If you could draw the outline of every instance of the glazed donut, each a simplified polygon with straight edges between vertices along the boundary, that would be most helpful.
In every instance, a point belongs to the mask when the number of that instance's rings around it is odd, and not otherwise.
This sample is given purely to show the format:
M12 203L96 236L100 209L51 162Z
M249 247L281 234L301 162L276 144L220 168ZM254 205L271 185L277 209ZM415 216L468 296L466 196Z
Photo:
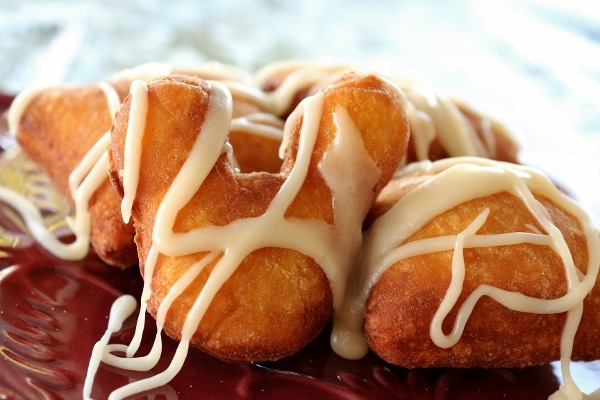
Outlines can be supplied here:
M354 300L364 306L364 332L369 346L387 362L407 367L519 367L548 363L559 358L590 360L600 358L600 344L597 327L600 323L600 286L597 278L600 261L600 235L585 213L538 171L512 164L477 158L457 158L413 164L381 192L372 224L365 234L361 262L362 282Z
M78 86L66 86L37 89L20 94L11 105L9 116L9 128L26 155L46 172L58 189L70 203L73 210L79 205L80 209L76 217L81 219L83 214L89 213L91 222L89 229L76 233L88 237L94 250L108 264L121 267L137 264L137 252L133 240L134 231L132 226L124 224L119 213L119 200L106 175L106 163L93 167L102 157L114 115L126 93L124 86L103 83ZM81 190L87 186L94 186L91 191Z
M407 98L407 113L411 130L411 137L403 165L422 160L436 160L449 157L464 156L475 156L510 162L517 163L520 149L518 142L514 136L498 121L468 105L464 101L441 94L425 81L407 77L381 75L397 84ZM298 60L288 60L272 63L264 67L255 74L255 83L266 92L278 91L291 92L284 97L283 106L275 112L291 110L305 97L314 93L340 74L352 72L361 73L368 72L344 64ZM280 115L287 115L285 111Z
M449 157L472 156L517 163L520 149L519 145L516 139L501 123L473 108L460 99L450 97L438 92L426 82L410 78L392 78L407 97L407 113L411 128L411 137L407 151L406 159L403 165L418 161L429 160L433 161Z
M303 101L285 122L283 145L285 149L281 170L275 173L261 172L246 174L233 169L227 137L232 116L230 91L222 84L180 75L172 75L146 83L138 81L117 115L112 131L109 152L111 179L123 201L124 218L130 212L136 231L136 241L146 288L142 301L164 331L185 345L189 343L223 360L241 362L277 359L300 350L321 331L333 312L341 307L347 278L355 262L361 239L362 222L376 195L391 178L404 154L409 135L401 94L394 85L374 76L346 75Z

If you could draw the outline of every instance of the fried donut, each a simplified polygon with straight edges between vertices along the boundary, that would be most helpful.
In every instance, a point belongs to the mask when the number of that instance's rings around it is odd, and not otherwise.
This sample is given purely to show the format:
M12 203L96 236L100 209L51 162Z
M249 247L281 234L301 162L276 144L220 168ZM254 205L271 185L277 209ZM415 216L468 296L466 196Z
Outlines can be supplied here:
M501 123L497 120L475 109L469 105L463 100L456 98L450 98L452 102L475 130L477 137L485 144L488 152L487 157L496 160L519 164L520 145L512 133Z
M374 76L346 76L302 102L286 122L284 142L287 148L281 170L277 173L240 173L232 169L226 140L231 112L231 100L224 86L190 77L174 75L142 85L126 100L115 121L109 150L111 179L126 205L130 201L142 271L147 287L142 301L166 333L180 341L185 347L188 343L226 361L250 362L280 358L300 350L321 331L333 310L341 307L346 277L355 261L361 238L362 221L376 195L392 176L405 151L408 135L401 95L394 86ZM133 114L147 101L146 118ZM138 120L144 120L146 125L136 125Z
M338 63L321 63L308 60L286 60L271 63L256 72L254 79L257 86L261 88L264 92L274 94L275 102L273 112L283 118L287 117L303 99L314 94L342 75L358 71L347 65Z
M517 139L500 122L475 109L460 99L448 97L436 91L426 82L413 78L394 76L386 77L397 84L407 98L407 111L411 132L407 153L403 165L422 160L436 160L449 157L466 156L475 156L517 163L520 149ZM291 92L282 97L281 106L276 112L293 109L304 97L314 93L340 74L353 71L359 73L366 72L344 64L308 61L303 60L273 62L257 72L255 78L256 84L266 92L282 91Z
M474 156L515 163L518 162L520 147L515 137L499 122L467 105L464 101L446 96L438 92L425 82L413 79L392 78L394 82L399 86L408 99L407 112L411 128L411 137L407 151L407 156L404 164L420 161L429 160L433 161L449 157Z
M361 265L364 273L358 301L364 301L364 332L369 346L387 362L407 367L519 367L549 363L557 359L591 360L600 358L600 285L597 278L600 261L600 235L585 213L537 170L478 158L458 158L415 164L381 193L375 220L365 235Z
M10 128L24 152L46 173L75 210L77 201L82 206L75 214L90 213L90 231L80 232L81 235L89 235L91 244L99 256L108 264L121 267L131 266L137 263L137 252L133 239L134 231L132 226L124 224L119 213L120 201L106 175L106 166L92 167L104 150L102 146L107 146L101 140L111 128L113 116L121 102L120 98L126 96L126 90L123 85L110 85L104 83L78 86L68 86L38 89L24 93L17 97L11 107L9 115ZM90 183L84 183L87 175L87 182L97 181L91 191L81 190ZM96 147L96 156L87 154Z

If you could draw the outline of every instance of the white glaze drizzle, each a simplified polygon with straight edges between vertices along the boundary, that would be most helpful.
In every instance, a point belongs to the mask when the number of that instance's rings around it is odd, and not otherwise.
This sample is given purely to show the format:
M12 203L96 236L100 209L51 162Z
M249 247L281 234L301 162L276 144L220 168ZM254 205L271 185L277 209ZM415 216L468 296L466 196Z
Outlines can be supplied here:
M119 332L122 328L124 321L136 310L137 303L134 297L130 295L123 295L114 302L111 308L109 316L107 329L102 337L94 346L88 367L87 377L94 377L102 361L101 357L103 348L107 346L111 338L112 334ZM89 399L92 391L93 379L87 379L84 383L83 397Z
M121 212L123 221L128 224L131 214L131 209L136 193L139 177L137 172L140 168L141 158L141 150L142 137L141 133L145 129L147 109L148 108L147 87L143 81L136 80L131 83L130 89L131 105L125 143L125 151L128 155L124 162L123 186L129 189L124 191L124 195L121 204Z
M569 292L564 298L556 299L555 304L550 310L553 312L562 312L559 310L567 310L569 317L564 329L563 338L561 342L561 359L563 367L563 376L565 383L560 392L555 395L557 399L566 396L580 395L581 393L571 379L568 364L570 357L570 350L572 346L572 339L577 328L578 320L576 316L582 293L586 291L593 283L592 275L597 274L598 254L597 248L598 236L596 229L588 227L589 219L576 207L566 200L566 207L583 222L588 238L588 246L590 250L590 267L582 282L577 278L576 273L573 277L573 269L566 266L566 275L569 281ZM239 82L245 81L234 74L225 73L219 76L230 82L225 82L232 92L256 102L269 112L273 112L283 110L285 103L289 105L294 91L301 87L306 87L306 84L302 85L299 76L304 76L303 79L307 79L306 70L302 74L290 75L295 76L296 82L290 81L290 83L283 84L272 93L266 95L260 91L250 86L239 85ZM413 132L418 131L422 133L417 136L423 139L421 143L416 145L419 158L425 158L430 144L439 133L437 129L440 123L432 119L446 117L457 118L464 122L464 118L452 110L451 103L442 104L442 109L434 112L429 112L418 108L412 101L407 104L407 112ZM357 302L356 299L368 293L368 289L377 279L382 270L381 264L377 264L380 268L374 271L359 270L363 284L361 286L363 290L361 295L355 296L356 292L346 293L346 299L342 301L343 309L338 308L335 317L338 328L341 314L345 323L352 321L356 321L358 316L362 310L363 303ZM11 108L9 115L9 126L12 132L16 132L20 119L26 107L37 92L43 89L37 89L24 93L17 97ZM490 150L494 145L490 131L485 136L483 144L477 143L478 139L473 144L468 140L457 140L465 148L456 150L457 146L450 146L459 153L450 155L474 154L489 155ZM375 248L373 236L378 236L373 233L376 230L385 231L386 228L375 228L373 227L363 242L363 249L369 249L369 255L366 257L373 257L384 264L389 264L391 255L383 261L385 254L389 253L394 244L389 241L385 241L384 246L379 249L375 255ZM160 64L147 68L143 71L130 71L119 76L122 79L149 79L175 70L169 66L164 64ZM141 334L136 329L136 335L130 346L121 347L114 345L110 345L106 346L104 352L105 362L112 364L116 364L125 360L121 359L117 360L111 353L118 350L127 351L129 358L134 353L141 339ZM448 248L458 250L463 246L468 246L491 245L478 242L481 238L475 234L465 231L458 247L456 238L447 238L448 243L453 244L449 248L447 244L438 244L440 249L444 249ZM140 358L130 358L131 364L124 365L127 368L137 368L148 369L155 365L157 360L160 355L160 343L155 343L161 339L157 338L150 354L146 357L149 361L140 363ZM170 374L177 370L177 365L185 357L184 353L187 352L187 344L184 344L181 350L178 349L177 355L178 361L174 360L172 363L173 369L168 373L160 378L152 380L152 386L163 381ZM327 72L327 70L316 68L308 63L305 64L301 63L294 66L287 66L292 70L301 66L309 67L313 74L321 74L319 78L313 76L311 82L319 82L320 79L324 81L323 71ZM533 242L540 241L541 232L532 232L521 235L514 236L516 242L533 240ZM440 102L432 101L431 97L424 96L422 100L414 101L417 103L422 102L425 98L425 108L431 111L431 108L436 109ZM352 323L338 330L338 336L350 333L350 337L354 337L352 333L356 326L360 326L360 321L358 324L354 323L354 328ZM348 343L349 338L344 338L339 344L332 343L341 353L345 353L343 349ZM402 238L388 230L388 238L400 243ZM441 123L441 125L451 126L460 128L464 123L455 121L448 123ZM149 291L145 289L142 298L142 309L145 309L145 301L150 296ZM307 227L306 231L311 233L306 237L313 237L316 226ZM109 104L113 104L110 108L114 110L114 95L107 94ZM334 287L335 285L336 277L329 271L328 276ZM396 80L406 93L411 86L404 85L401 81ZM0 187L0 195L2 199L9 198L11 195L4 195L5 190ZM153 249L147 261L148 264L152 264L151 258L158 253ZM344 290L339 288L333 291L338 293L337 298L342 298ZM444 338L433 332L432 337L436 337L439 342L443 344ZM22 209L23 215L35 215L34 211ZM273 107L275 97L281 100L280 106ZM526 177L530 172L518 169L519 173ZM210 257L219 258L222 254L213 252ZM50 243L44 246L50 248L56 248L55 244ZM467 127L468 137L473 138L472 132ZM18 197L13 203L25 203ZM198 265L191 269L196 270L201 269L203 265ZM86 381L86 385L88 385L87 380L93 381L93 374L91 374ZM339 69L331 69L339 73L345 69L343 67ZM355 358L360 351L354 353L354 355L350 354L350 358ZM359 337L357 341L359 347L363 339ZM527 182L537 181L537 174L533 174L536 178ZM515 301L513 305L518 308L519 301ZM282 98L284 92L288 94L288 98ZM429 209L421 204L420 209ZM196 321L192 321L189 326L194 326ZM432 210L428 212L433 215L436 210ZM36 237L40 242L46 239ZM93 190L92 185L85 190ZM411 212L404 213L398 213L405 216ZM208 262L212 258L207 258L203 261ZM437 162L436 165L441 166L442 162ZM194 72L189 74L198 75L202 75ZM100 160L98 164L105 165ZM348 295L353 301L349 302ZM113 88L107 92L114 92ZM325 240L325 247L329 246ZM324 243L317 243L322 247ZM336 303L338 306L340 302L338 299ZM380 232L378 235L386 236ZM417 253L422 252L422 249L417 251ZM342 115L339 119L345 119ZM10 199L6 201L12 204ZM348 288L352 288L351 282ZM407 222L404 227L409 226ZM67 258L69 256L59 255ZM190 71L180 71L186 73ZM448 134L450 138L453 134ZM477 164L481 161L477 159ZM316 239L315 243L320 242ZM482 294L489 295L487 292ZM363 265L365 261L363 256ZM541 240L543 243L546 239ZM595 266L591 264L595 262ZM426 163L423 165L430 165ZM167 307L168 301L165 306ZM354 280L352 282L358 282Z
M178 74L198 77L207 80L214 80L232 82L244 82L248 84L252 83L252 77L244 71L229 65L217 62L208 62L197 65L185 67L162 62L149 62L135 67L122 70L112 76L109 80L119 82L130 82L136 80L141 80L147 82L160 77L173 74Z
M415 144L417 151L418 160L429 160L429 148L435 139L438 139L450 157L459 156L476 156L490 158L495 157L495 142L492 135L486 144L480 140L472 126L449 98L435 91L423 82L403 79L395 79L394 81L405 94L408 100L414 107L409 108L408 117L413 132L411 137Z
M15 209L22 218L34 239L45 249L55 256L62 259L75 261L84 258L88 252L89 244L89 236L83 235L77 236L75 241L67 244L62 242L50 231L45 226L41 212L29 199L11 189L0 186L0 200Z
M9 132L16 133L18 130L23 114L33 99L46 90L53 89L48 87L37 87L25 90L21 92L14 98L8 111L7 118Z

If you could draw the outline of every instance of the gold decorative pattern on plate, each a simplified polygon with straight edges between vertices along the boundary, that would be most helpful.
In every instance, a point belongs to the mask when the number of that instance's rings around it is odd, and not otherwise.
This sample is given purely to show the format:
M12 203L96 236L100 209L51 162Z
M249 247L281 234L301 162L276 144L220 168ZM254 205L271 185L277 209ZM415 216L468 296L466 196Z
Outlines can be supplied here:
M67 228L66 218L70 211L70 207L66 200L58 191L51 182L48 176L38 168L36 164L32 161L17 147L11 147L0 154L0 186L13 190L32 202L41 212L44 224L52 233ZM0 224L0 248L15 248L20 244L28 230L18 213L4 203L0 203L1 210L5 215L7 220ZM7 222L14 225L15 229L9 228Z

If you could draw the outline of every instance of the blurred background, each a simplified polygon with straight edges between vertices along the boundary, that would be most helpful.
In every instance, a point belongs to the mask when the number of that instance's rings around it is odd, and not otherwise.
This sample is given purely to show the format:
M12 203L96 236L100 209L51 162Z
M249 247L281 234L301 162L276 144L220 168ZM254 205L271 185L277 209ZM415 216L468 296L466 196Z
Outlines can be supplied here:
M323 59L350 63L392 74L424 77L442 92L462 97L474 107L503 121L523 142L523 161L541 168L572 191L600 222L600 13L600 5L594 0L507 0L411 1L307 0L292 2L281 0L244 1L240 0L198 1L122 0L1 0L0 8L0 91L14 93L31 86L60 82L79 83L101 80L124 68L150 61L165 61L187 66L213 59L253 71L274 60L293 58Z

